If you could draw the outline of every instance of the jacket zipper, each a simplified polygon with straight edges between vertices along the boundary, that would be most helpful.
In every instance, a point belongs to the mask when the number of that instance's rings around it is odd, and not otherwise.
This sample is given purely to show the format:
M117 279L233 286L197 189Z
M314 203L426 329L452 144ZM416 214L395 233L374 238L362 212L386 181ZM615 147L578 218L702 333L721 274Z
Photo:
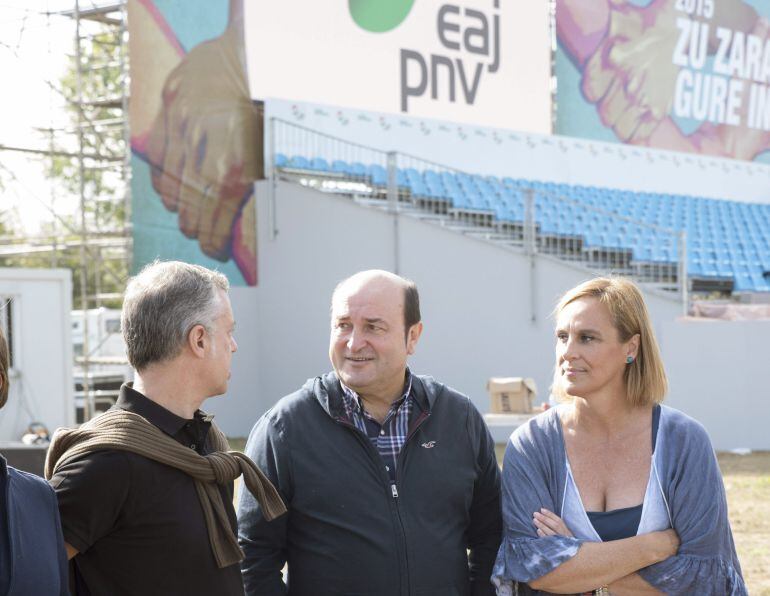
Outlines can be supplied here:
M333 419L338 423L350 430L364 446L365 450L373 451L375 453L377 462L381 461L381 457L379 453L372 444L370 439L357 427L344 418L339 417ZM398 491L395 483L391 482L388 477L387 484L390 486L392 498L398 498ZM377 466L379 473L383 475L378 462Z
M397 482L402 465L405 450L411 439L431 413L422 411L406 438L397 458L397 464L395 472L396 481L391 484L392 494L393 498L396 499L396 510L402 534L404 547L404 558L406 569L406 593L409 594L411 590L408 547L406 538L406 534L401 516L400 507L398 501L398 496Z
M406 570L406 584L407 594L411 593L409 579L409 559L407 551L406 533L404 527L398 502L399 493L396 482L392 482L388 479L390 485L392 498L395 500L395 507L401 533L402 542L404 546L403 560ZM408 434L397 458L397 468L395 473L397 478L402 464L403 454L410 440L428 417L431 413L422 411L414 425ZM360 442L366 445L367 449L375 450L370 441L355 425L350 423L347 419L341 417L337 417L333 419L338 423L350 429L357 437ZM375 451L379 458L379 453Z

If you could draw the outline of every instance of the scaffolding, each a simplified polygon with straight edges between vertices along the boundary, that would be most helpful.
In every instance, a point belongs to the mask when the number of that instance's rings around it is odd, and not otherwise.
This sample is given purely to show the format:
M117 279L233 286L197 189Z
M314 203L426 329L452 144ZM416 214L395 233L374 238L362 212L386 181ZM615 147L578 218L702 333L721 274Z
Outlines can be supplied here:
M71 9L41 13L49 27L52 22L67 20L74 24L73 66L61 81L47 81L51 93L62 95L74 117L67 126L40 126L35 129L48 143L48 147L23 147L0 144L0 152L26 153L45 159L49 179L55 180L47 208L54 218L50 228L39 234L0 236L0 265L14 258L42 257L47 265L53 267L66 265L72 269L79 299L72 304L82 312L82 349L75 353L76 401L82 409L82 416L85 421L94 416L103 391L95 384L96 370L101 363L98 354L99 345L89 345L89 310L119 302L126 282L132 259L129 132L128 125L128 93L129 89L126 0L113 1L73 0ZM61 217L56 211L57 193L64 192L67 185L79 198L77 217L70 220ZM113 291L104 288L105 281L109 281Z

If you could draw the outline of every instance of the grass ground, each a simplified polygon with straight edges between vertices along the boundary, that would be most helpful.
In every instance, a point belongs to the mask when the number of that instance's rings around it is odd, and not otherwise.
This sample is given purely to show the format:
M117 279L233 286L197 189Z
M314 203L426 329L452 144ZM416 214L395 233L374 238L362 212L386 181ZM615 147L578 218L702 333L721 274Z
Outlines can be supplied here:
M753 596L770 596L770 452L759 452L744 456L728 454L720 454L718 458L725 482L730 518L737 549L748 591Z
M725 453L719 454L718 459L724 480L728 502L730 520L737 549L748 591L753 596L770 596L770 452L759 452L742 456ZM245 439L230 439L232 449L244 450ZM498 461L502 461L504 446L498 444Z

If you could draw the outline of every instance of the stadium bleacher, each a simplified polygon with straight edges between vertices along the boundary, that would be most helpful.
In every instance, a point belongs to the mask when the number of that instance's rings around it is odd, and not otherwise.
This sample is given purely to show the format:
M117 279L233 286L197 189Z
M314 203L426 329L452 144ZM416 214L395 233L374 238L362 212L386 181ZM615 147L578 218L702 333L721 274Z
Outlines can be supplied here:
M730 289L734 292L770 292L770 205L689 196L632 191L503 177L474 175L459 172L409 168L397 169L396 183L416 201L425 201L446 211L471 213L487 218L494 225L523 225L525 218L525 191L532 189L534 196L534 219L541 236L581 239L581 250L627 252L631 263L676 267L678 260L678 246L672 233L684 230L686 234L687 269L690 279L731 282ZM334 175L365 182L381 189L387 186L388 172L382 165L334 160L330 164L325 158L275 153L274 162L276 169Z

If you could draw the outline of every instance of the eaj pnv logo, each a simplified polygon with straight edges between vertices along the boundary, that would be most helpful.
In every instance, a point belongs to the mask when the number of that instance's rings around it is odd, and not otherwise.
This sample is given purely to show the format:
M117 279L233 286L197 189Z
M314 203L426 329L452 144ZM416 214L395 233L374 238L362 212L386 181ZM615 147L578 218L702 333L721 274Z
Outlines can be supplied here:
M401 24L409 13L415 0L349 0L349 11L356 24L365 30L376 33L387 32Z
M469 106L474 104L485 73L492 74L497 72L500 66L500 0L489 0L487 11L456 4L438 4L435 16L425 20L427 34L436 34L443 50L441 53L424 52L411 48L401 48L400 53L400 111L409 112L409 100L427 96L433 100L455 102L461 98ZM413 7L415 0L349 0L349 9L354 22L363 29L370 32L381 33L393 30L406 19Z
M408 99L417 98L429 93L432 100L447 99L454 104L460 90L466 105L473 105L485 71L496 74L500 66L500 0L491 0L491 11L486 12L465 6L446 4L439 6L435 20L438 39L446 54L431 53L427 55L413 49L401 49L400 56L401 86L401 111L409 112ZM442 77L446 83L439 83ZM440 70L444 72L440 78Z

